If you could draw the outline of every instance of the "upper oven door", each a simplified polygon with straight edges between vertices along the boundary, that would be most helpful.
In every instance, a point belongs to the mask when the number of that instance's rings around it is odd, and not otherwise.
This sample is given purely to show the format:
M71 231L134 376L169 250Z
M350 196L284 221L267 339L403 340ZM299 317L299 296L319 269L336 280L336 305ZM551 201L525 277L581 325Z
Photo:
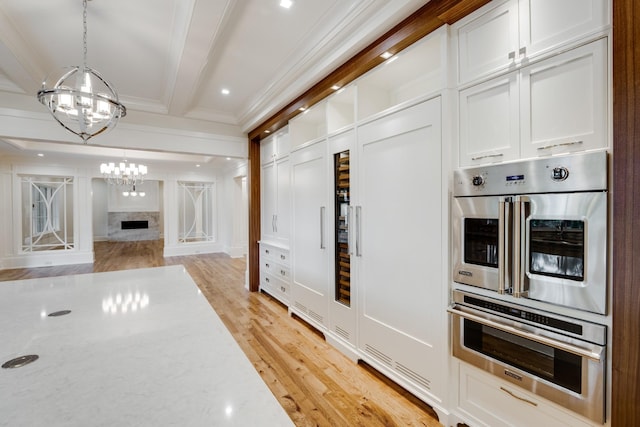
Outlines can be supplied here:
M492 196L488 197L454 197L453 208L452 234L453 280L460 283L497 291L504 290L503 257L504 259L504 198Z
M607 272L607 194L603 192L531 195L514 198L514 212L516 225L514 229L514 258L520 259L520 266L514 267L514 296L520 296L606 315Z

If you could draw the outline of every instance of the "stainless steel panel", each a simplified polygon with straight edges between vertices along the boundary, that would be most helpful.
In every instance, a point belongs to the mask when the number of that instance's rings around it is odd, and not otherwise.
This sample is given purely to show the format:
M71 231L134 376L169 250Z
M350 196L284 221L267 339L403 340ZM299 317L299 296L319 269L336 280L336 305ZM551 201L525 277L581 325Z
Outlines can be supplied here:
M449 309L452 335L452 352L455 357L490 373L504 380L569 409L588 418L601 423L605 422L605 400L604 396L606 347L595 345L566 337L538 328L512 321L480 311L460 306ZM544 336L545 344L552 344L554 340L559 339L557 348L566 351L567 345L576 347L578 353L584 352L582 359L582 389L580 393L573 392L555 384L464 346L463 324L465 317L469 317L474 321L472 315L483 321L491 322L491 326L508 334L512 333L514 329L523 329L521 336L527 336L527 334Z
M550 194L529 195L529 214L525 219L524 268L528 289L528 298L606 315L607 303L607 194L600 192L596 193ZM535 219L574 220L585 221L584 252L584 280L577 281L531 273L529 248L531 247L530 222Z
M607 187L607 153L603 151L552 157L456 170L454 174L453 193L454 197L469 196L509 195L516 194L573 192L580 191L605 191Z
M480 287L492 290L499 291L500 285L503 290L510 288L510 283L501 282L500 277L500 269L491 267L465 263L464 258L464 221L466 218L499 219L499 197L482 197L480 198L456 198L453 203L452 210L453 219L452 222L452 258L454 266L453 271L453 280L459 283ZM498 263L503 262L499 257Z

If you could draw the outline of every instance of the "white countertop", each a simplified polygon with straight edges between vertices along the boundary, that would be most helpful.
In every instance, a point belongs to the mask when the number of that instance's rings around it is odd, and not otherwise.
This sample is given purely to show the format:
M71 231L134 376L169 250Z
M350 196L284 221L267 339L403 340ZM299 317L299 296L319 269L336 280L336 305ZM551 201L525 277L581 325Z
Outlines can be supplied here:
M37 353L39 360L20 368L0 369L0 426L293 426L291 421L183 267L172 266L155 268L26 280L0 283L0 364L19 356ZM70 314L53 318L47 315L60 310L71 310Z

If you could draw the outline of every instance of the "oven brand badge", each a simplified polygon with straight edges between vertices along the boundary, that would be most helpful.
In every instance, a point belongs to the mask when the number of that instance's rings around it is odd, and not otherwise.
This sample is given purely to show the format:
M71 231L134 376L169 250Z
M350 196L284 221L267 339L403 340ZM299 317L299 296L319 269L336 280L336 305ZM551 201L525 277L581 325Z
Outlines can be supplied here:
M515 373L508 370L505 370L504 373L505 375L510 377L519 381L522 381L523 377Z
M471 277L473 276L472 272L461 270L459 270L458 273L463 276Z

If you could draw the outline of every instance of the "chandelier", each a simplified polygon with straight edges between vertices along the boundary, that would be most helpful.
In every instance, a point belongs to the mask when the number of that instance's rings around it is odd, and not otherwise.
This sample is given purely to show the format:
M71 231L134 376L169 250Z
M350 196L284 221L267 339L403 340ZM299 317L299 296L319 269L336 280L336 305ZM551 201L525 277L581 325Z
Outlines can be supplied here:
M119 100L117 92L107 80L97 71L87 66L87 0L83 0L83 65L67 67L61 77L54 81L48 82L46 78L37 94L38 100L47 107L52 115L64 128L80 137L85 144L90 138L114 127L120 118L126 116L126 107Z
M144 178L148 171L147 166L140 164L120 162L118 166L113 162L108 163L102 163L100 167L100 171L106 182L113 185L123 186L126 188L122 191L122 195L126 197L131 196L135 197L136 196L144 197L146 193L143 191L136 191L136 185L140 185L144 182Z

